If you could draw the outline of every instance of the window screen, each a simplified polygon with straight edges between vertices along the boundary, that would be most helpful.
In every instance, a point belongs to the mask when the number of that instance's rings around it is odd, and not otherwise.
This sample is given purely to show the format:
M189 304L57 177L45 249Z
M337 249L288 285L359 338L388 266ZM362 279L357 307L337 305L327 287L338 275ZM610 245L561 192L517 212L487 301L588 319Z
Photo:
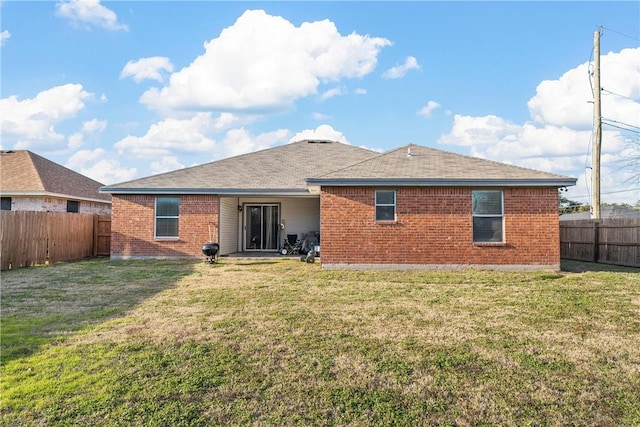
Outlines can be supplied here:
M375 194L376 214L376 221L395 221L396 196L396 192L393 190L377 190Z
M503 191L472 191L473 222L473 238L474 242L503 242Z
M158 237L178 237L179 211L179 198L175 197L156 197L156 213L155 236Z

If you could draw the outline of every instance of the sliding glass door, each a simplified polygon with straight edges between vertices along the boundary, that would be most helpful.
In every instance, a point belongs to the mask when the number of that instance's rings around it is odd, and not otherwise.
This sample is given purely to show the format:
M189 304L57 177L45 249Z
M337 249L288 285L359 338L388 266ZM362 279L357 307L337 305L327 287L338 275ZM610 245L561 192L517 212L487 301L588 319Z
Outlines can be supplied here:
M262 251L274 251L279 249L279 205L259 205L251 204L245 206L244 210L245 214L245 245L244 250L251 251L251 250Z

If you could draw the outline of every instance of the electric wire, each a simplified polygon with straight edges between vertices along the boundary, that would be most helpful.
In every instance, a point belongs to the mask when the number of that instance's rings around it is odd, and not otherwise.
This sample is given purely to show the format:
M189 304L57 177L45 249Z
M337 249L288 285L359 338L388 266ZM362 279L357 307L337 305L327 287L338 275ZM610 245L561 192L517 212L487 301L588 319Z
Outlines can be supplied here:
M640 99L638 98L634 98L619 94L611 91L604 88L601 88L601 91L604 92L623 98L631 100L635 102L640 102Z
M633 133L638 134L640 135L640 130L634 130L619 126L609 123L602 121L602 124L607 126L623 130L629 132Z
M636 41L640 42L640 38L626 34L616 30L606 27L602 27L602 28L612 32L628 38Z
M604 117L602 117L603 122L604 121L607 121L615 123L626 126L631 128L635 128L639 130L640 130L640 126L637 126L633 125L623 122L608 118Z
M618 194L623 193L632 192L640 190L640 187L636 188L634 188L626 190L622 190L607 192L602 193L603 195ZM591 195L589 194L587 195L583 195L571 196L571 200L572 199L584 198L589 197L590 199Z

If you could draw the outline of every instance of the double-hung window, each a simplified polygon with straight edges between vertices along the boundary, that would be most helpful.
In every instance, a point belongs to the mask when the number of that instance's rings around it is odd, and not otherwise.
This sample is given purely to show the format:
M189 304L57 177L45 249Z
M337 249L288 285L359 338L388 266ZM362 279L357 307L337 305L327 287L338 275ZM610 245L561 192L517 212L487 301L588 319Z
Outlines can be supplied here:
M396 217L396 192L393 190L376 190L375 195L375 217L376 221L395 221Z
M156 197L155 222L155 238L178 238L179 222L179 197Z
M472 191L472 198L473 232L473 241L476 243L503 243L503 219L504 215L503 202L503 191L483 190L481 191Z

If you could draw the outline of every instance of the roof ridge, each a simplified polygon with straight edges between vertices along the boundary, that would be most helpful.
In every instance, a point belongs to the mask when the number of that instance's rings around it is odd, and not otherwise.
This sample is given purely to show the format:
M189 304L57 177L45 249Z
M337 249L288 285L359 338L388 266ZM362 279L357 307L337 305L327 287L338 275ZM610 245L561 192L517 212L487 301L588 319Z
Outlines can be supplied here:
M340 168L333 170L322 175L319 175L312 178L319 178L347 169L374 159L376 159L384 155L392 152L397 150L399 148L391 150L380 153L377 155L367 159L362 160ZM376 151L372 150L364 149L372 152ZM355 147L358 148L362 148L360 147Z
M540 172L561 177L566 177L566 176L544 171L517 165L510 163L501 162L494 160L479 157L465 154L456 153L436 148L424 146L413 144L415 146L420 147L425 149L439 152L443 153L447 155L453 155L475 160L479 160L502 166L506 166L516 168L527 171L536 172Z
M47 191L47 187L45 182L44 182L42 174L38 167L37 168L34 162L34 156L39 158L43 158L42 157L34 153L29 150L23 150L26 154L29 159L28 165L35 173L35 174L38 178L38 184L40 188L44 191Z

